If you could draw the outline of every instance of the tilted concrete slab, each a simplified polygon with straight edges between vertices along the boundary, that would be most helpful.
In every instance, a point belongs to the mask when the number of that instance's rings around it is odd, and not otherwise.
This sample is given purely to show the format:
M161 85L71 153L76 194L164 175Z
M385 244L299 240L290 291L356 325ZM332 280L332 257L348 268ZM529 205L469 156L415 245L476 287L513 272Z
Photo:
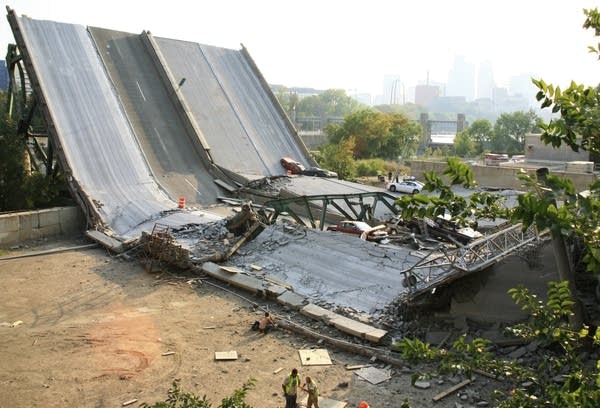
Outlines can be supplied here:
M264 282L261 280L244 274L236 273L230 273L224 270L217 264L210 262L206 262L201 266L202 271L209 276L253 293L263 292L264 288Z
M340 316L333 312L314 304L310 303L303 307L300 311L302 314L317 320L324 320L328 322L333 319Z
M371 326L351 319L343 316L339 316L332 319L330 323L339 330L357 337L363 338L372 342L379 342L387 333L387 331L375 328Z
M305 305L307 301L305 297L291 291L286 291L277 298L277 301L280 303L295 309L299 309Z

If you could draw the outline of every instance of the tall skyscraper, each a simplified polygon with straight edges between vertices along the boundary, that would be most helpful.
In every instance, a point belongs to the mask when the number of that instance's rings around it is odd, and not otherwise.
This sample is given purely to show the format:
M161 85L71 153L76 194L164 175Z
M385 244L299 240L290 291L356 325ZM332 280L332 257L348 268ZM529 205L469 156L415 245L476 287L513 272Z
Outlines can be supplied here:
M492 65L490 61L486 60L481 63L479 67L478 75L477 80L477 98L482 99L482 98L491 99L492 97L492 91L495 86L495 84Z
M475 96L475 69L474 64L466 62L464 56L455 57L453 66L448 75L448 81L446 89L446 96L463 96L468 101L472 101Z

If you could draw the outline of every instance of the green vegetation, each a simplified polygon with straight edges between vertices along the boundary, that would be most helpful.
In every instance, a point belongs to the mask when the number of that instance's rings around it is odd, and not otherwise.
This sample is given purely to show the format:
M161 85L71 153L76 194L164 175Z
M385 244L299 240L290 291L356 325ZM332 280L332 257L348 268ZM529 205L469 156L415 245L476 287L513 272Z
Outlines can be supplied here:
M548 292L548 299L545 304L540 301L526 289L521 286L509 291L515 302L531 314L529 322L507 328L507 333L527 341L537 341L540 347L546 347L545 355L536 366L528 367L515 360L505 360L498 358L490 351L491 342L478 337L469 342L464 335L460 337L447 349L434 347L420 340L405 338L393 345L409 362L437 363L437 373L462 374L470 378L475 370L482 370L503 379L505 390L497 389L494 396L499 407L511 408L522 407L600 407L600 361L591 366L582 361L581 356L591 343L600 347L600 328L593 335L587 325L578 331L573 331L566 322L566 318L571 312L571 296L567 282L550 282ZM413 381L423 377L423 373L413 375Z
M414 153L419 143L422 128L402 114L386 114L370 109L362 109L347 116L342 124L329 124L325 130L331 144L336 144L348 140L354 140L353 154L356 159L366 159L379 158L395 160L399 157L409 157Z
M157 402L151 405L144 403L139 406L143 408L212 408L212 403L205 395L201 398L191 393L182 391L179 385L180 380L175 380L167 393L167 398L165 401ZM253 408L245 402L247 394L254 386L255 381L250 378L240 389L236 389L231 396L224 398L221 403L217 408Z
M49 177L39 173L32 173L27 165L28 161L25 139L17 134L15 122L4 114L0 118L0 212L7 211L24 210L49 207L57 205L63 205L70 200L64 181L60 174Z

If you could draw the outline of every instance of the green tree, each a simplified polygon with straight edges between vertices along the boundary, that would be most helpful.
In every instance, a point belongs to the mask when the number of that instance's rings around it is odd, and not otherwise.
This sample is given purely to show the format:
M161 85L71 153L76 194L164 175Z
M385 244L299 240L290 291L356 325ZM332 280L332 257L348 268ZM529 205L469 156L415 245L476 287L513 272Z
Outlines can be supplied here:
M340 179L350 179L354 177L356 173L356 163L353 154L355 143L354 139L351 138L343 141L337 144L330 144L322 146L319 154L321 159L320 164L324 167L337 172Z
M540 132L537 123L540 120L532 110L525 112L502 113L494 125L494 132L491 139L491 148L494 153L523 154L524 150L525 136L529 133Z
M468 130L465 130L458 133L454 139L453 150L455 155L462 157L470 157L476 152L475 144L471 138L470 134Z
M359 102L346 95L345 91L340 89L329 89L317 95L310 96L300 99L296 105L296 114L298 118L309 117L317 117L321 118L336 117L344 117L362 106Z
M26 151L24 139L17 136L15 123L3 113L0 122L0 211L7 211L21 209L29 209L30 207L27 203L27 193L24 187L27 183L27 174L24 164L24 155Z
M344 140L355 139L354 157L360 159L381 158L394 160L400 156L405 157L410 155L416 150L421 132L418 124L401 114L386 114L370 109L361 109L347 116L341 125L330 125L325 130L332 144L339 143Z
M485 119L477 119L469 126L467 130L471 138L475 144L475 153L480 154L486 150L490 150L491 146L491 142L493 138L493 126L489 120Z

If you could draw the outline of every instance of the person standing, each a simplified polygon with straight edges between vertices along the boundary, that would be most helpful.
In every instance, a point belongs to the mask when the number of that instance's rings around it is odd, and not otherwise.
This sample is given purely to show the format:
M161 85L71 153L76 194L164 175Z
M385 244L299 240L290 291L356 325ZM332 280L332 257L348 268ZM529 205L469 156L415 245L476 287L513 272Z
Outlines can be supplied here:
M298 371L295 367L291 372L289 376L284 379L282 386L286 402L285 408L297 408L297 391L300 384L300 379L298 373Z
M318 401L319 392L318 391L318 387L315 381L312 380L311 377L307 376L305 381L307 382L301 388L308 393L307 408L319 408Z

